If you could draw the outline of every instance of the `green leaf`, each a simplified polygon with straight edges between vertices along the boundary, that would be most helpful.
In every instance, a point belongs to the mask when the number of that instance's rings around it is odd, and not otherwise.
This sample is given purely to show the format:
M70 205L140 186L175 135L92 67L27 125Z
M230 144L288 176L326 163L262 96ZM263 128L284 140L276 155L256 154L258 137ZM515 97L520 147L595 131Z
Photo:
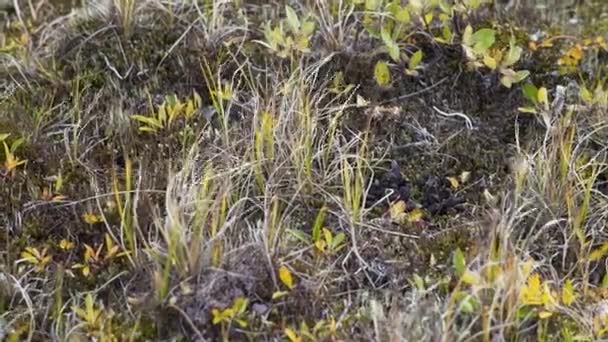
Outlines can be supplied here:
M312 231L312 241L315 242L319 241L319 240L321 236L321 231L325 220L326 214L328 210L327 206L324 205L319 211L315 220Z
M465 0L465 3L468 8L474 10L478 8L481 4L483 0Z
M344 241L345 239L345 235L342 231L334 236L332 244L332 248L334 249L338 248Z
M467 284L472 285L477 285L482 282L481 281L481 277L475 272L471 271L467 269L468 270L465 270L461 277L461 281Z
M452 10L453 12L452 5L447 2L443 0L439 2L439 6L440 8L445 14L452 15Z
M608 287L608 273L604 275L601 282L600 287L600 288L605 289L607 289Z
M11 144L10 151L12 153L16 152L17 149L25 143L25 138L23 137L17 139Z
M442 27L442 38L445 43L450 43L452 40L453 35L451 30L449 26L446 25Z
M502 64L503 67L509 67L518 62L521 57L522 49L521 47L515 45L515 41L512 39L510 43L510 47L508 52L501 64Z
M131 118L135 120L146 124L152 126L159 128L162 128L162 126L157 119L154 118L141 115L132 115Z
M381 0L365 0L365 9L368 11L375 11L378 9L382 2Z
M476 299L472 296L471 295L467 295L460 303L460 309L462 312L470 314L474 312L477 305L477 303Z
M415 273L413 276L413 281L417 289L422 290L426 289L425 288L425 283L424 279L417 274Z
M288 5L285 5L286 14L287 18L287 23L293 33L298 33L301 25L295 10Z
M385 61L378 61L375 66L374 71L374 77L378 85L382 86L386 86L390 83L391 79L390 71L388 65Z
M530 74L531 73L527 70L519 70L521 71L517 71L513 80L514 83L518 83L522 81L527 78Z
M491 29L485 28L477 31L473 34L471 38L473 43L473 50L479 54L483 54L494 44L495 40L495 31Z
M529 76L530 72L527 70L523 70L515 72L514 70L510 69L501 69L501 72L503 75L500 80L503 85L508 88L511 88L512 84L520 82Z
M587 88L584 86L583 85L580 89L579 94L580 98L585 102L588 104L592 104L594 101L592 92ZM0 138L0 141L4 139Z
M525 98L532 102L532 103L537 104L538 102L537 93L538 95L538 89L534 84L530 83L527 83L522 86L522 92Z
M414 70L419 66L421 62L423 57L423 53L422 50L418 50L411 56L409 61L408 64L408 69L410 70Z
M300 34L305 37L310 37L314 31L315 27L315 23L312 21L305 21L302 25L301 27Z
M419 12L421 11L423 7L423 3L422 0L410 0L409 3L415 11Z
M158 129L147 126L142 126L141 128L140 126L138 130L141 132L148 132L153 133L158 131Z
M466 260L464 255L460 248L457 248L454 253L452 260L452 262L454 269L458 275L463 275L466 270Z
M0 135L0 142L1 142L7 139L11 134L12 133L3 133L1 134Z
M392 38L390 33L384 25L381 30L381 35L382 39L388 50L389 55L393 61L398 62L400 58L400 50L398 45Z
M311 236L302 231L293 229L289 229L288 232L294 237L304 243L307 244L311 242Z
M408 8L399 8L394 14L396 21L400 22L401 23L408 23L411 21L411 17L410 12Z

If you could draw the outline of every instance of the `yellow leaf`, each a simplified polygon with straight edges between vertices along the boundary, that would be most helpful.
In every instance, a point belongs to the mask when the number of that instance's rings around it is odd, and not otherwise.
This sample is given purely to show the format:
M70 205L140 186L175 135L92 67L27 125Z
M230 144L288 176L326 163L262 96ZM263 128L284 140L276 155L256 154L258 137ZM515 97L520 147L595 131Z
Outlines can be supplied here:
M598 260L608 253L608 242L605 242L601 247L591 252L589 256L590 261L596 261Z
M554 46L554 44L552 42L552 38L548 38L548 39L543 40L540 45L540 47L545 48L549 48Z
M234 301L231 308L235 314L240 314L244 313L247 307L248 303L248 302L247 298L241 297L237 297Z
M427 25L428 25L432 22L433 18L433 14L432 12L428 12L428 13L424 15L424 20Z
M575 300L576 299L576 295L572 282L568 278L565 283L562 289L561 299L562 299L563 304L568 305L572 304Z
M26 162L25 160L21 160L12 153L5 141L3 141L4 148L5 152L5 159L4 166L7 171L11 172L17 168L19 166L25 163Z
M88 277L90 273L90 269L89 266L85 265L82 269L81 271L82 271L83 276Z
M574 60L578 62L579 61L583 58L584 54L583 50L581 45L577 44L575 46L571 48L567 51L566 55L570 57Z
M82 216L82 217L85 222L86 223L91 225L102 222L101 217L93 213L84 213Z
M539 318L544 319L546 319L552 316L552 313L548 311L542 310L544 311L539 311L538 316L539 314Z
M291 342L301 342L301 338L295 333L295 331L289 328L285 328L284 331L285 334L290 341Z
M535 273L529 277L526 285L524 285L520 292L520 299L523 304L530 305L539 305L543 304L542 299L543 292L541 288L541 281L539 275Z
M449 182L451 186L454 190L456 190L458 189L460 185L458 179L455 177L447 177L447 179Z
M594 98L593 95L589 89L588 89L584 86L583 85L580 89L579 94L580 97L584 102L589 103L593 103Z
M33 264L37 264L38 262L38 258L33 255L34 254L29 251L27 251L27 247L25 252L24 250L21 254L21 257L23 260Z
M424 216L424 211L418 207L407 214L407 221L410 223L414 223L422 221L422 220Z
M523 276L524 277L528 277L531 272L534 265L534 261L531 259L526 260L528 261L523 262L520 266L520 270Z
M470 270L466 270L462 276L461 281L467 284L472 285L478 285L481 281L480 275Z
M386 86L390 83L391 79L390 71L388 65L385 61L378 61L375 66L374 71L374 77L378 85L382 86Z
M324 240L319 240L314 243L314 244L318 251L323 252L321 253L325 252L325 251L327 244Z
M62 239L59 244L59 247L64 250L69 250L73 248L74 247L74 243L65 239Z
M283 297L289 293L290 292L284 291L278 291L273 293L272 298L273 300L276 299Z
M229 322L234 316L234 312L231 308L227 308L221 311L219 309L215 308L213 309L212 310L212 324L216 325L222 322Z
M279 269L279 277L281 281L288 289L292 289L294 285L293 284L293 278L291 273L289 269L284 265L282 265Z
M544 105L547 110L548 108L549 103L547 89L544 87L540 87L538 90L537 96L538 102Z
M98 257L97 253L95 251L90 245L86 244L84 244L85 249L84 256L85 261L96 261Z
M549 288L548 284L547 283L543 283L543 289L541 297L541 301L543 305L548 306L550 306L556 304L556 300L557 294Z
M406 209L406 205L405 201L401 200L397 202L396 202L391 205L389 210L390 218L394 220L397 220L402 216Z
M211 312L212 314L212 324L216 325L220 323L221 321L221 312L217 308L213 308Z
M492 70L495 70L497 66L497 64L496 59L488 55L485 55L483 59L483 63L489 68Z

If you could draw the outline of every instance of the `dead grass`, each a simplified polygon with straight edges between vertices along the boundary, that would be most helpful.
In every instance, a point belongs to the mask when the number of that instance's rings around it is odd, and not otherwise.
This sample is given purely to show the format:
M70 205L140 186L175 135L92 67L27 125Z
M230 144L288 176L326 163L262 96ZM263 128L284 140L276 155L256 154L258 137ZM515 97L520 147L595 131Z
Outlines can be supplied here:
M0 250L0 340L124 341L171 340L409 341L598 340L607 335L606 214L607 193L605 60L605 5L592 3L569 9L539 8L538 3L512 2L510 6L523 15L511 18L499 2L473 7L424 6L350 1L289 2L278 7L252 1L194 1L190 2L115 0L71 9L55 1L19 1L19 7L8 11L0 36ZM461 45L468 23L476 30L489 27L503 53L524 47L510 71L488 69L498 50L468 57ZM531 70L530 77L508 89L501 85L501 76ZM391 82L379 86L376 62L388 61ZM391 56L390 40L379 32L390 28L404 55ZM520 89L528 81L538 86L532 99ZM425 56L415 68L408 60L418 50ZM541 13L543 20L534 22L525 13Z

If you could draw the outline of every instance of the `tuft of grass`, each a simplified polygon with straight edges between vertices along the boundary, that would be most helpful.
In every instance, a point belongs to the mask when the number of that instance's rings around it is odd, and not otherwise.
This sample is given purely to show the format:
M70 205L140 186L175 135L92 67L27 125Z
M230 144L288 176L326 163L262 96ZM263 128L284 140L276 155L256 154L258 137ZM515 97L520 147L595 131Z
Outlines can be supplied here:
M255 1L160 1L114 0L69 7L54 2L23 2L0 17L0 323L0 340L287 340L291 341L388 340L400 341L601 340L608 335L606 302L608 242L606 230L608 166L606 156L606 5L598 0L566 9L556 2L501 1L280 1L274 7Z

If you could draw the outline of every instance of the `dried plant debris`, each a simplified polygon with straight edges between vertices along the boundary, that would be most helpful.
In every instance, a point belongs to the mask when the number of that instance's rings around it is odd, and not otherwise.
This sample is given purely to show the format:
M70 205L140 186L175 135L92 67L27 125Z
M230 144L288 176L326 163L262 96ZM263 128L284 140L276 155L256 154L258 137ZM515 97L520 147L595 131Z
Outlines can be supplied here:
M392 0L286 1L140 1L4 1L0 2L0 340L199 341L281 340L290 341L457 341L602 340L608 337L608 235L607 109L608 9L606 1Z

